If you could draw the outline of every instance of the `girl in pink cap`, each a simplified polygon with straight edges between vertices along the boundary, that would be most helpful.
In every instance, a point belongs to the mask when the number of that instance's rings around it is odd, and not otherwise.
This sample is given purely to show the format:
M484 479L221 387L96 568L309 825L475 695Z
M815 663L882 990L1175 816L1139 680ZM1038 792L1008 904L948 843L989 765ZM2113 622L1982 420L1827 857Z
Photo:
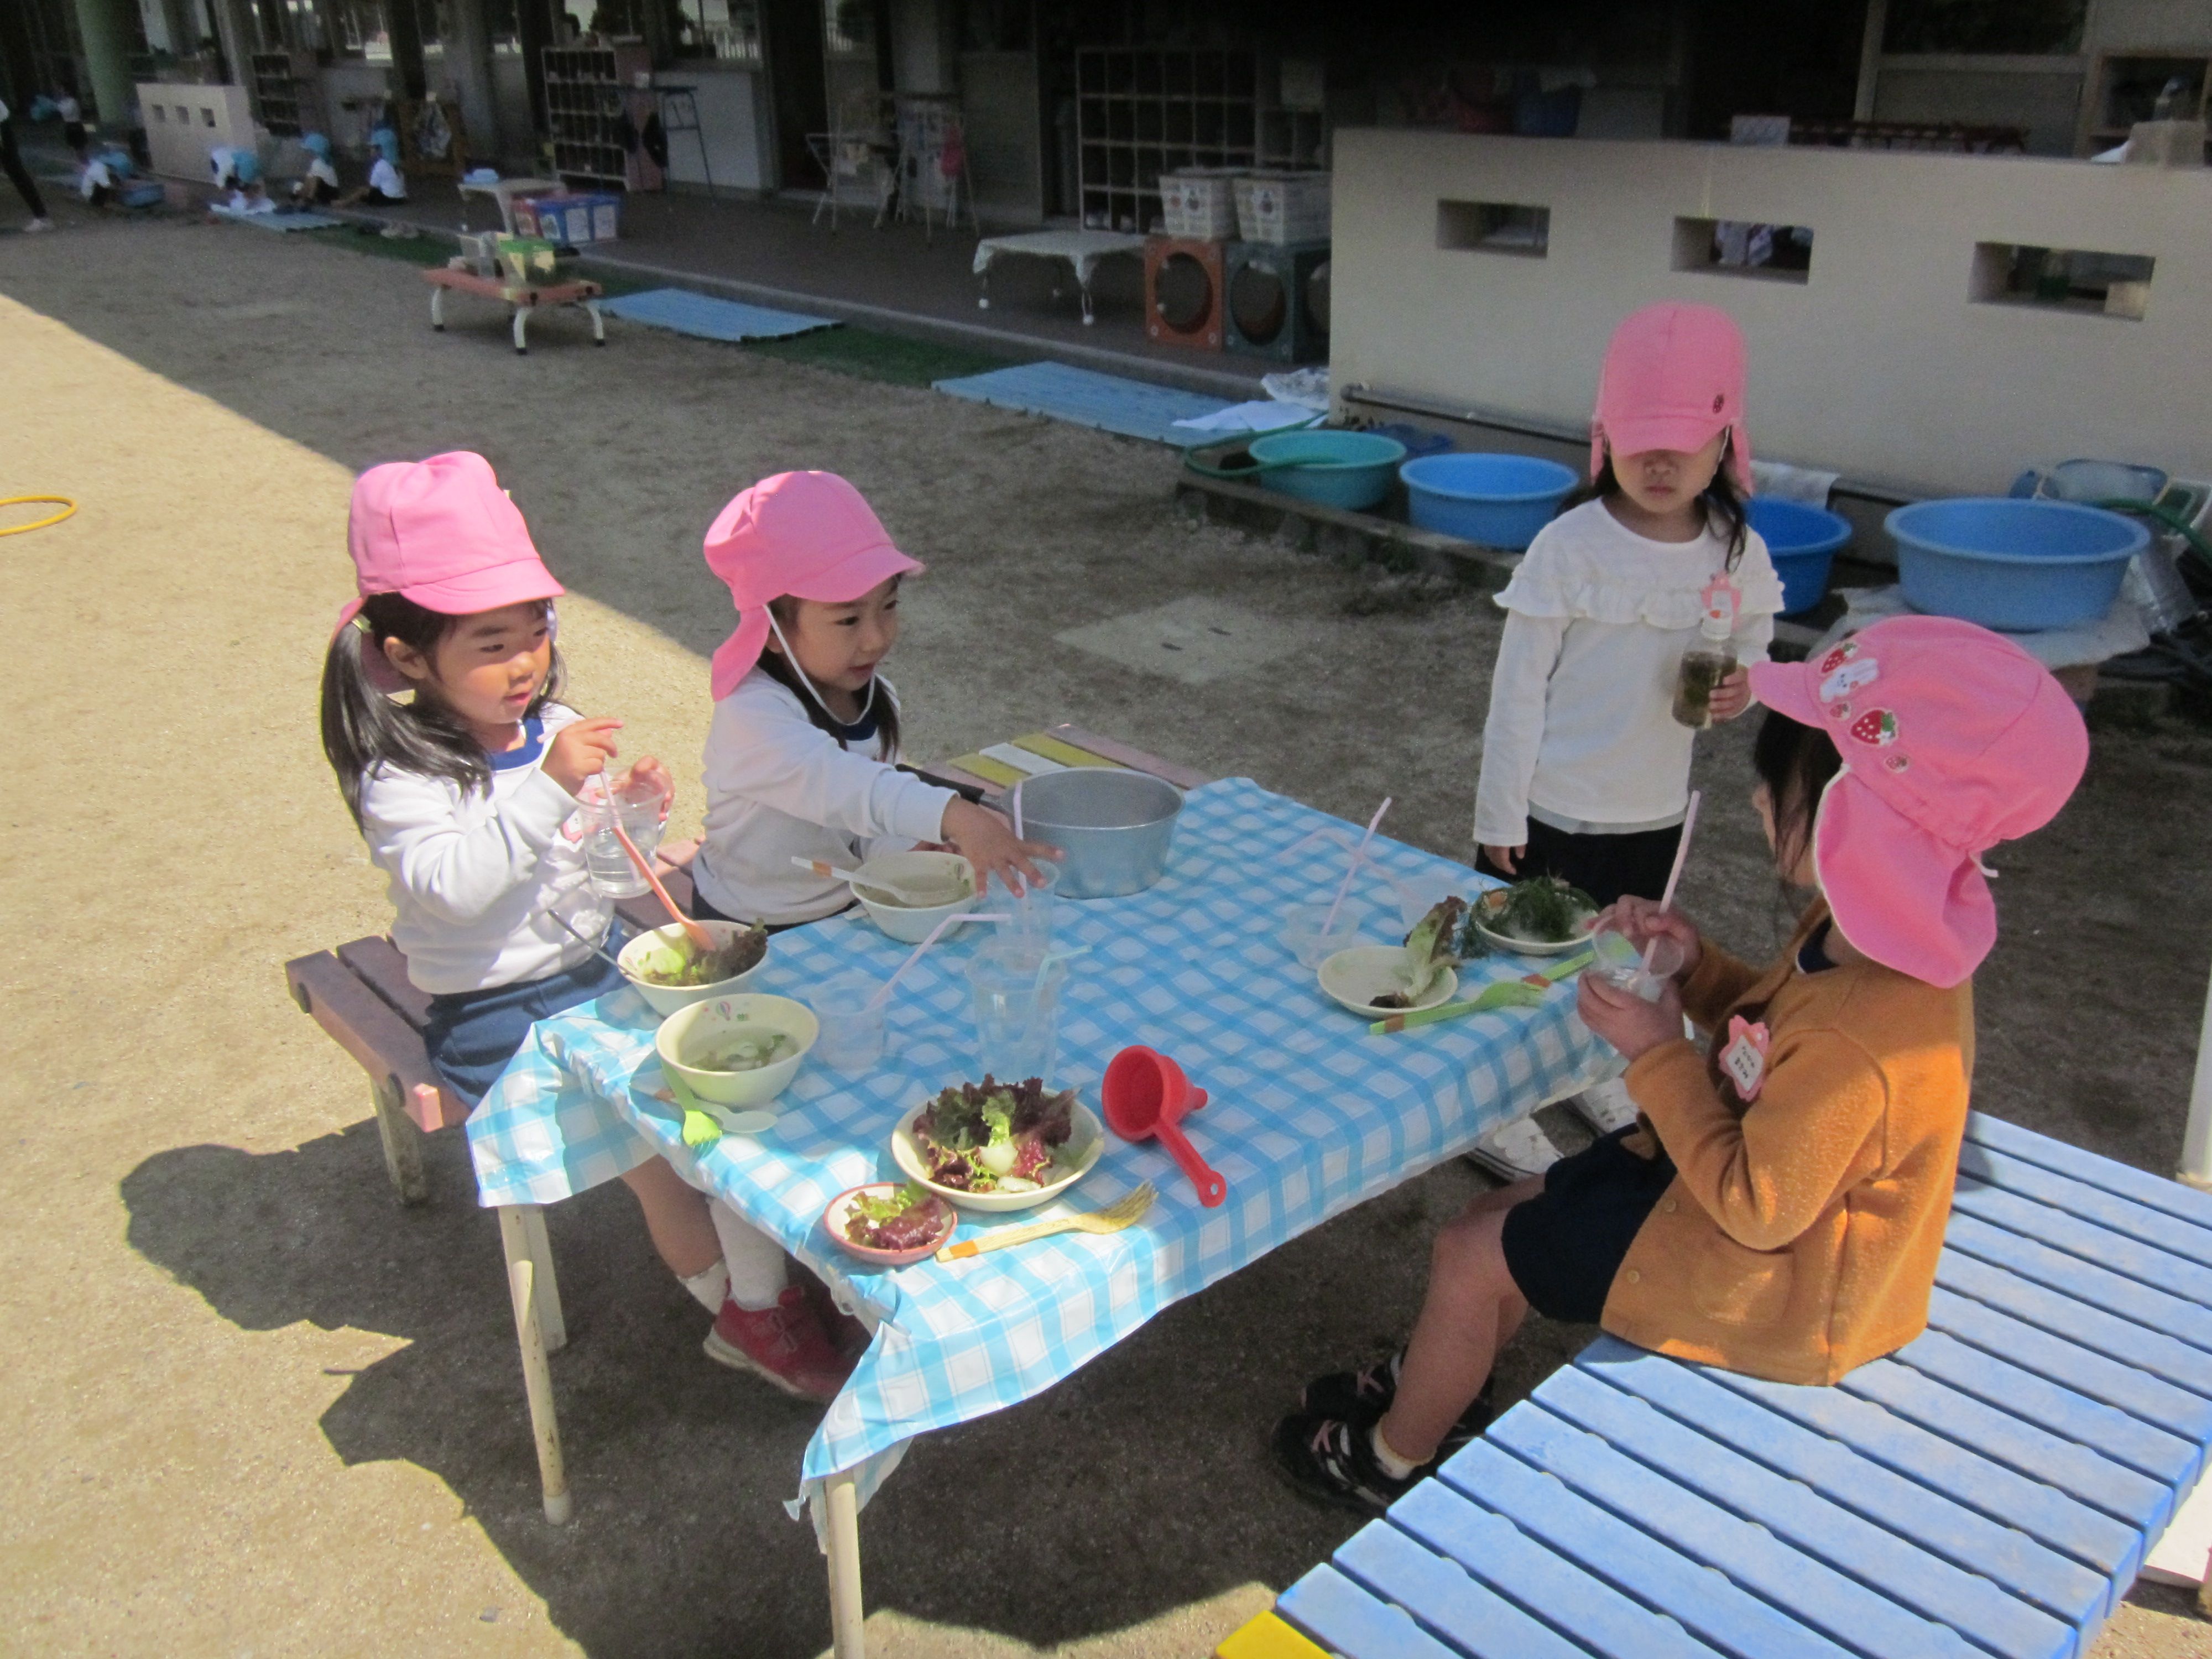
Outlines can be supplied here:
M1745 664L1764 658L1783 595L1763 541L1745 520L1752 449L1743 410L1747 357L1741 332L1725 313L1711 307L1666 302L1635 312L1620 324L1606 352L1591 428L1591 482L1535 538L1497 601L1506 611L1484 734L1474 828L1480 871L1504 879L1559 877L1605 906L1626 895L1657 897L1669 872L1686 808L1693 733L1673 712L1685 655L1721 647ZM1534 1123L1523 1119L1492 1133L1476 1156L1507 1179L1540 1172L1557 1154ZM1618 1086L1599 1085L1576 1103L1601 1133L1623 1127L1633 1115ZM1747 680L1739 670L1711 693L1711 717L1730 720L1748 704Z
M1961 621L1913 617L1881 622L1804 663L1754 666L1752 690L1771 708L1755 744L1753 800L1783 880L1813 895L1787 949L1764 969L1729 956L1678 914L1625 897L1613 913L1632 939L1672 939L1686 962L1652 1002L1585 974L1579 990L1582 1019L1630 1062L1626 1081L1642 1118L1533 1180L1480 1197L1438 1236L1425 1304L1407 1346L1365 1370L1318 1379L1276 1434L1277 1457L1304 1491L1351 1507L1380 1510L1486 1424L1493 1359L1530 1308L1559 1321L1593 1323L1645 1348L1784 1382L1824 1385L1913 1340L1924 1328L1966 1115L1975 1044L1971 975L1996 941L1996 917L1982 854L2050 821L2069 798L2087 764L2087 735L2072 700L2044 668L2011 642ZM1684 1038L1685 1013L1707 1037Z
M700 915L792 925L818 920L854 902L846 884L796 867L795 858L849 868L874 852L943 843L967 856L980 878L995 875L1017 891L1057 849L1018 839L1003 817L898 769L900 711L896 692L878 669L899 637L899 584L922 565L899 550L856 488L834 473L796 471L766 478L731 500L705 535L707 564L729 586L740 622L712 659L713 715L705 753L706 822L693 873Z
M584 786L616 756L618 719L585 718L557 701L561 678L551 601L564 591L543 564L522 519L481 455L459 452L370 468L356 484L348 527L360 594L343 609L322 675L322 738L342 794L388 885L396 915L392 931L414 984L430 996L425 1042L448 1089L473 1103L495 1083L536 1021L622 988L621 975L586 941L610 939L612 906L590 886L576 811ZM770 1307L786 1292L781 1249L685 1183L665 1160L653 1157L626 1175L663 1258L722 1328L734 1285L763 1286ZM790 1318L732 1356L708 1340L714 1357L764 1374L790 1391L829 1399L848 1372L795 1287ZM614 781L672 793L665 769L647 757Z

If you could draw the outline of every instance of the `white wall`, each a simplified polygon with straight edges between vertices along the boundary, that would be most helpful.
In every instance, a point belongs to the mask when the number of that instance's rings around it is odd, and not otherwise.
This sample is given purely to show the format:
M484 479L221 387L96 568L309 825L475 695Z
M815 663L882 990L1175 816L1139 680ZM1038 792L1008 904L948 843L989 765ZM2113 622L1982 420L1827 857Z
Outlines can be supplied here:
M695 61L663 72L657 77L663 85L687 85L694 88L714 189L758 191L769 187L763 161L763 136L766 111L761 73L752 70L715 70ZM690 133L668 134L670 161L667 175L672 184L703 188L709 181L701 165L700 143Z
M2212 174L2036 159L1656 143L1564 142L1399 131L1340 130L1335 138L1334 380L1559 422L1587 422L1605 340L1626 312L1663 298L1717 303L1738 319L1750 343L1749 420L1759 453L1924 493L2001 491L2023 464L2085 454L2149 462L2191 477L2212 475L2212 384L2203 349L2212 328ZM2152 255L2158 262L2143 320L1969 300L1974 246L1980 240ZM1816 235L1808 283L1672 268L1676 216L1810 225ZM1548 258L1437 248L1439 199L1516 202L1551 208Z

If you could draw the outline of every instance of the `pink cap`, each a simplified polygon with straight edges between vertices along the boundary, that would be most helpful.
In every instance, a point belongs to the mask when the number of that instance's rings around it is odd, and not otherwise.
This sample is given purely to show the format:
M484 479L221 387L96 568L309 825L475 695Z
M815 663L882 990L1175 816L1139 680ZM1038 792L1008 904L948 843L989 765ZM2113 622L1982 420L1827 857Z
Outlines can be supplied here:
M1844 763L1819 805L1814 845L1815 868L1838 925L1850 943L1874 960L1941 988L1968 979L1996 941L1996 912L1978 855L2049 823L2068 799L2085 770L2089 741L2080 711L2047 670L2013 642L1965 621L1917 616L1884 619L1803 663L1754 665L1750 671L1754 695L1781 714L1829 732Z
M1752 492L1751 447L1743 412L1747 354L1741 331L1727 313L1710 306L1665 301L1635 311L1618 326L1606 352L1591 428L1591 475L1597 476L1608 447L1620 457L1657 449L1694 453L1724 428L1733 428L1729 466L1740 491Z
M703 538L706 563L729 587L740 623L712 657L712 696L717 702L729 696L758 659L769 634L769 601L787 596L829 603L851 603L892 576L920 571L925 567L898 550L860 492L842 477L823 471L791 471L771 476L738 494L723 508Z
M428 610L447 615L471 615L526 601L555 599L565 591L544 566L520 514L499 485L490 465L477 453L460 451L437 454L418 463L387 463L368 469L354 485L349 522L349 548L356 566L359 597L341 608L339 628L352 621L368 596L392 592Z

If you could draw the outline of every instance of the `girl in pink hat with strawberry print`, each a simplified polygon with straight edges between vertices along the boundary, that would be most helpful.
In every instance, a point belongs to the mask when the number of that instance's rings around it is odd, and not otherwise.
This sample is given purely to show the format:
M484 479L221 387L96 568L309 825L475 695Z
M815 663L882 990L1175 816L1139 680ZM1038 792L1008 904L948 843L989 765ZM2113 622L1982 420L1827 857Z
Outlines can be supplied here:
M2053 818L2082 776L2088 743L2079 710L2049 672L2012 642L1962 621L1914 616L1881 622L1803 663L1755 665L1750 689L1769 708L1753 750L1753 801L1783 880L1812 896L1786 949L1764 969L1733 957L1680 914L1627 896L1611 913L1632 939L1672 939L1686 961L1653 1002L1585 974L1578 988L1582 1020L1624 1057L1638 1121L1530 1180L1483 1195L1439 1233L1423 1308L1407 1346L1364 1370L1318 1378L1275 1435L1277 1459L1301 1491L1346 1507L1378 1511L1487 1424L1494 1358L1531 1308L1556 1321L1594 1323L1644 1348L1786 1383L1825 1384L1911 1341L1924 1329L1969 1103L1975 1036L1971 976L1995 943L1997 922L1983 854Z
M611 939L611 905L591 888L575 811L586 784L616 757L619 719L584 717L558 701L562 673L552 601L564 592L541 561L523 519L481 455L459 452L370 468L356 483L348 529L360 595L343 607L323 670L323 744L347 805L390 886L395 943L405 956L410 981L431 998L425 1040L447 1089L474 1103L498 1078L536 1021L623 988L622 976L585 941ZM708 1352L809 1398L831 1399L848 1370L787 1273L782 1249L653 1156L625 1175L664 1261L718 1322ZM672 793L666 769L645 757L614 781ZM778 1311L750 1322L736 1297ZM729 1343L724 1324L745 1325L750 1346Z

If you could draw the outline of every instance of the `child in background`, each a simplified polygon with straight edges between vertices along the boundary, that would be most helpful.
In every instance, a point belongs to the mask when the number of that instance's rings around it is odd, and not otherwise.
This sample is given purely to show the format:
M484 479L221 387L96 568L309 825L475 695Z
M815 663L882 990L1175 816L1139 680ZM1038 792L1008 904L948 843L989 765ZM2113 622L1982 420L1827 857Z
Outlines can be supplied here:
M1275 1434L1277 1461L1300 1491L1334 1504L1377 1513L1487 1424L1493 1361L1530 1308L1560 1322L1591 1322L1644 1348L1778 1382L1822 1386L1913 1340L1924 1328L1966 1115L1975 1039L1971 975L1996 941L1996 919L1980 854L2048 823L2080 781L2088 751L2082 717L2051 674L2013 643L1961 621L1912 617L1881 622L1808 663L1754 666L1752 689L1771 708L1755 746L1753 799L1783 880L1814 894L1783 956L1762 970L1724 953L1677 913L1624 897L1612 917L1638 943L1664 935L1684 948L1686 964L1653 1003L1584 974L1578 1012L1590 1029L1631 1061L1626 1082L1646 1121L1558 1164L1546 1177L1483 1195L1439 1234L1421 1314L1407 1347L1363 1370L1316 1379ZM1703 1052L1683 1036L1685 1012L1712 1036Z
M540 560L523 520L481 455L461 452L370 468L355 488L348 533L361 595L343 609L324 666L321 719L324 749L374 862L389 876L397 944L413 983L431 996L425 1042L447 1088L473 1104L497 1079L536 1021L620 988L623 981L586 943L611 936L611 905L591 888L575 811L586 780L605 771L616 752L616 719L586 719L561 703L551 601L563 592ZM720 1324L732 1285L783 1277L781 1249L689 1187L657 1158L626 1176L664 1261ZM831 1352L788 1341L780 1323L735 1360L794 1393L827 1399L848 1370ZM646 757L614 781L669 787L665 769Z
M336 205L392 205L406 200L406 184L398 167L400 148L397 132L388 127L378 127L369 137L374 157L367 184L339 198Z
M236 187L227 205L231 212L255 215L275 213L276 204L268 196L258 156L251 151L238 150L232 153L232 170Z
M333 204L340 192L340 181L332 161L332 146L326 136L318 131L305 134L300 142L310 157L305 176L293 184L290 193L294 203L306 209Z
M61 120L64 142L81 165L88 159L89 146L89 137L78 100L65 92L54 100L55 112Z
M1018 839L1001 816L897 769L900 710L895 690L876 671L899 636L898 591L902 576L923 568L897 548L861 495L848 481L828 472L799 471L772 476L735 496L706 533L707 564L729 586L741 621L712 659L714 712L705 752L707 819L693 873L701 915L793 926L832 915L854 902L847 884L795 867L794 856L851 868L873 853L944 842L966 856L981 878L994 873L1017 892L1058 849Z
M1505 880L1553 875L1585 890L1602 908L1627 895L1659 897L1669 872L1686 808L1693 732L1673 717L1673 699L1684 653L1698 647L1708 595L1729 607L1730 644L1740 665L1763 659L1783 595L1763 541L1744 520L1752 453L1743 413L1747 356L1741 332L1723 311L1669 302L1636 312L1620 324L1606 352L1592 427L1592 480L1537 537L1497 601L1508 612L1493 674L1476 805L1477 869ZM1477 1158L1509 1179L1541 1172L1557 1154L1532 1119L1494 1131ZM1599 1086L1577 1103L1601 1133L1626 1126L1634 1115L1620 1089ZM1711 693L1712 718L1732 719L1748 705L1747 678L1741 667Z

